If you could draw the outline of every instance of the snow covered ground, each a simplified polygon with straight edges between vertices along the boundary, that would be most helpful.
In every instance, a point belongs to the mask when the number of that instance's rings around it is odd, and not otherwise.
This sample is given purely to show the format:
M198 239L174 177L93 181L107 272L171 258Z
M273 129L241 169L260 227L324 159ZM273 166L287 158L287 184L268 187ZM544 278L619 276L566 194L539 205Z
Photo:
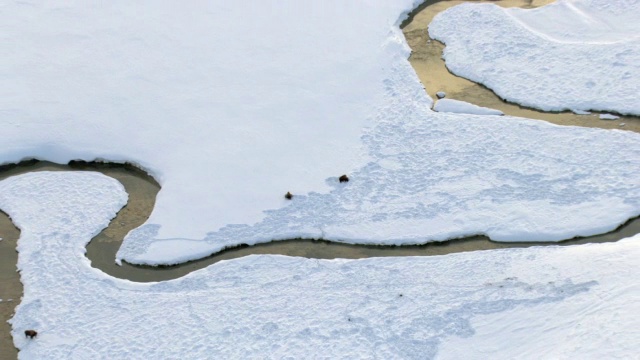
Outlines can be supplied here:
M0 205L22 231L19 243L19 269L26 291L12 321L14 341L22 359L207 358L308 358L312 357L408 359L565 358L627 358L640 352L640 285L630 280L640 276L637 260L640 255L639 236L616 243L474 252L426 258L412 257L357 260L320 260L275 256L254 256L219 263L172 281L144 284L112 278L93 268L84 256L84 247L96 233L103 229L128 198L119 182L96 173L41 172L17 176L0 182ZM36 339L26 339L23 332L29 328L39 331Z
M640 115L640 20L640 1L634 0L619 1L601 0L559 0L552 4L535 9L504 8L491 4L465 4L453 7L437 15L429 27L430 36L445 43L444 57L448 68L455 74L486 85L501 97L515 103L544 110L592 110L611 111L623 114Z
M351 171L368 158L359 140L364 128L377 114L386 94L384 82L390 73L400 70L404 81L418 93L421 85L405 61L409 51L396 24L417 0L368 2L362 0L347 3L339 0L307 2L291 0L255 3L192 3L143 1L134 3L90 3L82 2L56 3L4 2L0 12L3 39L0 43L0 102L1 164L31 157L65 163L71 159L129 161L146 168L163 186L149 223L162 225L157 236L163 238L183 237L198 239L226 224L256 222L263 218L263 210L282 207L285 192L329 191L325 178ZM421 94L421 102L430 105L430 101Z
M242 243L250 244L297 237L320 238L366 244L415 244L483 233L498 241L552 241L607 232L639 214L640 206L640 136L634 133L557 126L537 121L515 121L501 116L488 121L487 116L450 114L432 121L426 113L384 121L364 138L376 160L350 173L350 182L340 184L335 177L327 181L335 189L325 194L315 192L295 196L287 206L266 212L265 219L253 225L230 225L210 234L203 240L170 239L148 242L149 237L156 237L157 225L146 225L131 232L117 257L135 263L175 263L206 256L227 247Z
M407 60L409 50L397 25L417 2L386 0L377 2L289 1L223 4L131 3L5 4L0 14L4 39L0 47L0 132L3 136L0 163L13 162L29 156L63 163L71 159L129 161L146 168L163 185L148 223L129 235L117 258L136 263L174 263L202 257L229 246L298 237L307 237L359 243L413 244L483 233L496 240L551 241L608 232L640 212L640 134L553 126L542 122L432 112L431 103ZM352 181L340 185L336 177L347 172ZM296 196L289 202L282 196L289 190Z
M487 115L504 115L504 113L498 110L479 106L468 102L452 99L439 99L435 104L433 110L439 112L460 113L464 114Z

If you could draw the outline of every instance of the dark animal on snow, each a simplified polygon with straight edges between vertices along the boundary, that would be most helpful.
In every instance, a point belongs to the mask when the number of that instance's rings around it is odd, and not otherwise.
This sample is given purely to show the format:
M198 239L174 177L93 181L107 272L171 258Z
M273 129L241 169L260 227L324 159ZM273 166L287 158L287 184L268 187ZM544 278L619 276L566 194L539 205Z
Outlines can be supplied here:
M344 182L348 182L349 180L348 176L347 175L343 175L339 177L339 181L340 183Z
M293 196L290 192L288 192L285 194L285 198L288 200L291 200Z
M25 333L25 337L28 337L32 339L37 336L37 331L33 330L26 330Z

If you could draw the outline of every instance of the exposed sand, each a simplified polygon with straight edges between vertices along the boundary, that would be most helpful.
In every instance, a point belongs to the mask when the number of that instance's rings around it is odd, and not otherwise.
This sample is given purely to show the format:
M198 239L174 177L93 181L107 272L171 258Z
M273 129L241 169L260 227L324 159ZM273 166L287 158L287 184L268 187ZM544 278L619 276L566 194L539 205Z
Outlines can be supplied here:
M17 349L15 349L10 334L11 327L7 322L13 315L15 307L19 304L23 291L23 287L20 281L19 275L16 270L17 258L16 246L19 235L19 231L15 228L8 217L5 213L0 212L0 236L3 240L0 241L0 299L3 299L0 303L0 360L17 358Z

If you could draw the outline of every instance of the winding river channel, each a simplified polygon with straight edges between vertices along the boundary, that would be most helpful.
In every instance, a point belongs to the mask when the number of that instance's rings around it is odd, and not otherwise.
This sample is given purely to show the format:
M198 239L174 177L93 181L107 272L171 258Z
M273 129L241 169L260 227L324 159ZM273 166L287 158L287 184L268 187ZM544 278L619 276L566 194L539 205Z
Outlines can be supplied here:
M175 266L165 267L135 266L125 263L121 267L115 264L114 259L123 238L128 232L144 223L152 211L160 186L154 179L142 171L130 165L75 162L65 165L33 160L16 164L0 166L0 180L16 175L36 171L97 171L114 178L122 183L129 195L129 202L102 232L92 239L87 248L87 256L95 267L114 277L141 282L160 281L174 279L222 260L232 259L254 254L275 254L323 259L344 258L353 259L371 257L396 256L429 256L468 251L546 245L538 243L496 243L483 236L478 236L419 246L368 246L296 239L274 242L252 246L242 246L214 254L206 258ZM448 97L471 102L483 106L499 109L509 115L541 119L563 125L576 125L607 128L619 128L640 132L640 119L635 117L624 117L616 121L603 121L592 115L576 115L572 113L545 113L507 103L483 86L455 76L449 73L441 57L444 45L428 38L427 26L437 13L464 1L436 1L428 0L413 12L402 27L408 42L413 50L410 61L430 96L434 98L437 91L445 91ZM13 347L8 320L12 317L15 307L19 303L23 290L16 268L17 257L16 246L20 233L5 213L0 211L0 303L0 360L17 358L17 350ZM640 219L636 218L628 222L612 233L566 241L552 245L570 245L599 242L611 242L640 233ZM553 1L550 0L505 0L491 2L506 6L537 7Z

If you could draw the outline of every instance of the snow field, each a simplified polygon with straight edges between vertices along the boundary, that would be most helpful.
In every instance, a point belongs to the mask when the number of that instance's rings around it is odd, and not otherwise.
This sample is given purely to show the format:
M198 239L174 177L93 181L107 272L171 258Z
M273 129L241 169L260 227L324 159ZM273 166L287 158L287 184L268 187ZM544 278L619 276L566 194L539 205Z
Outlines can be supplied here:
M607 232L640 213L640 136L634 133L565 127L521 119L431 112L431 104L406 59L409 51L396 25L417 1L384 1L368 3L278 1L257 4L87 3L43 4L7 2L0 13L4 39L0 45L0 131L3 135L0 163L15 162L29 156L63 163L72 159L130 161L150 171L163 186L149 222L129 235L117 257L134 263L161 264L192 260L231 246L304 236L365 244L413 244L483 233L498 241L552 241ZM173 281L143 284L113 278L91 267L84 248L126 202L128 196L117 181L94 173L38 173L16 176L0 182L0 206L21 230L18 268L26 291L11 324L21 359L206 358L306 358L319 354L332 358L624 358L639 353L640 288L628 280L638 278L639 235L616 243L464 253L439 257L324 261L278 256L253 256L217 264ZM440 15L437 32L456 31L476 51L457 56L455 38L448 42L447 61L491 79L538 105L584 111L592 109L637 114L638 75L637 1L566 1L532 12L458 6ZM476 36L464 35L466 23L481 30ZM40 332L34 341L24 338L26 328ZM336 177L347 172L352 181L340 185ZM518 68L523 53L533 70ZM559 17L570 21L551 27L547 23ZM281 196L288 190L296 195L289 203ZM501 60L513 66L503 71ZM550 73L534 84L531 79Z
M94 234L102 230L128 198L119 182L96 173L39 172L13 177L0 182L0 208L5 209L22 232L19 242L19 268L26 292L12 321L14 341L21 359L206 358L268 358L324 356L334 358L459 358L461 349L465 349L464 358L517 358L564 357L597 358L627 357L638 352L639 304L640 287L628 283L640 275L638 236L615 243L473 252L434 257L413 257L354 260L316 260L278 256L254 256L222 262L173 281L144 284L112 278L95 269L84 256L84 248ZM24 339L24 329L37 329L38 337L33 340Z
M373 160L349 174L350 182L340 184L335 176L326 180L333 190L328 193L297 194L281 208L265 211L265 219L253 225L232 224L208 234L204 240L158 239L155 225L145 225L131 232L116 257L131 263L154 264L171 264L199 258L242 243L251 244L294 238L321 238L335 241L365 244L417 244L485 233L495 241L555 241L611 231L640 213L640 135L630 132L558 126L539 121L509 118L432 112L427 104L418 102L424 93L421 88L408 87L402 76L413 76L406 72L403 63L395 81L387 81L390 98L375 121L379 124L366 132L363 139ZM407 101L414 95L415 102Z
M503 99L522 105L547 111L578 110L610 111L628 115L640 115L640 101L637 96L640 92L640 24L637 20L640 16L640 1L576 0L560 0L551 4L535 9L504 8L491 4L474 4L468 3L453 7L437 15L429 27L429 36L445 43L444 57L447 67L455 74L487 86Z
M311 2L284 1L249 4L104 3L35 4L8 2L0 14L6 41L0 42L0 99L0 131L3 135L0 163L15 162L29 156L64 163L72 159L129 161L147 170L163 185L147 224L128 235L117 259L134 263L170 264L203 257L229 246L300 237L359 243L415 244L483 233L498 241L553 241L605 232L640 214L639 176L640 140L637 134L549 126L538 122L431 112L431 103L407 60L410 51L397 25L418 1L343 2L338 0ZM353 180L339 185L336 177L347 172ZM295 195L293 202L283 199L288 190Z
M3 135L0 164L35 158L63 163L76 159L131 162L150 172L163 187L148 223L158 225L158 238L200 239L227 224L252 224L264 218L263 210L284 207L283 193L328 192L324 178L348 172L368 160L359 138L384 94L385 72L409 53L397 24L417 0L385 0L373 4L360 0L348 3L338 0L306 2L291 0L247 4L154 2L147 0L135 3L112 3L92 4L83 2L30 4L12 0L3 5L0 15L5 40L0 46L0 122L0 131Z

